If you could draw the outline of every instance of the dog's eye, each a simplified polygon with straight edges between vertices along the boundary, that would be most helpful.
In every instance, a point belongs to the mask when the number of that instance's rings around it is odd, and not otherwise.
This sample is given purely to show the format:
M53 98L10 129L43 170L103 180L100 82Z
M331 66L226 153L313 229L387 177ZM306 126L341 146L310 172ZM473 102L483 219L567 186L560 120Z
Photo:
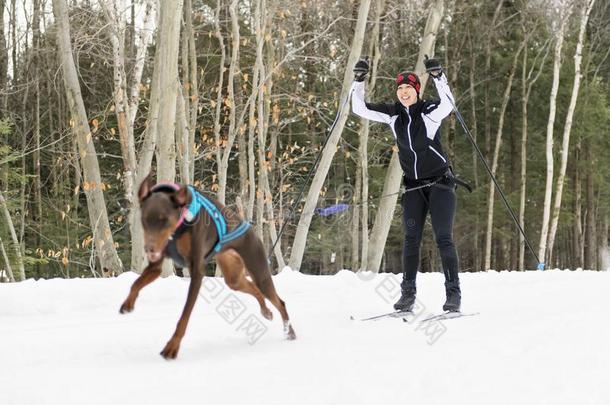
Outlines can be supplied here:
M165 215L161 214L158 217L158 221L164 223L165 221L166 223L168 219Z

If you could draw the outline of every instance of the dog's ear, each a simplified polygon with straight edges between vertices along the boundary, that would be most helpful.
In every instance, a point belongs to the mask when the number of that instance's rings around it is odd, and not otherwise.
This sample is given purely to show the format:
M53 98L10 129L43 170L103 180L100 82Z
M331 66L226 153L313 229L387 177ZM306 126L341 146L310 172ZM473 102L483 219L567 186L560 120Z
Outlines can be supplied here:
M139 202L142 203L149 195L154 184L152 177L152 173L149 173L145 179L142 182L139 189L138 194Z
M190 195L188 188L189 187L182 185L179 190L174 193L171 197L172 200L177 206L182 207L188 204L189 202Z

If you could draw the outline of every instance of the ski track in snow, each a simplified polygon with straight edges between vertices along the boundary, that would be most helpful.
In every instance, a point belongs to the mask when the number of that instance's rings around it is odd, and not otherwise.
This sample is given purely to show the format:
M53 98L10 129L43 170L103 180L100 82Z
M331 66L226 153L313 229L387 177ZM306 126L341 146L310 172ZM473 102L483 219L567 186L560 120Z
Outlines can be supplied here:
M477 316L446 320L424 329L418 322L405 323L398 319L386 319L375 322L352 321L349 317L362 318L390 311L400 280L399 275L341 272L333 276L308 276L287 269L273 278L280 296L285 300L297 335L297 341L284 341L280 316L273 307L274 321L263 320L253 297L230 291L220 279L206 278L207 288L197 300L177 361L166 361L158 354L172 334L186 298L189 281L174 277L156 281L142 291L132 314L120 315L118 310L136 276L130 272L113 279L29 280L19 283L0 285L0 404L178 404L186 401L204 404L516 404L610 404L610 359L608 318L610 273L585 271L506 272L462 273L463 312L481 312ZM418 274L418 297L422 317L441 312L444 296L442 274ZM245 318L254 316L268 328L254 343L239 326ZM231 323L217 311L226 300L239 300L242 315Z

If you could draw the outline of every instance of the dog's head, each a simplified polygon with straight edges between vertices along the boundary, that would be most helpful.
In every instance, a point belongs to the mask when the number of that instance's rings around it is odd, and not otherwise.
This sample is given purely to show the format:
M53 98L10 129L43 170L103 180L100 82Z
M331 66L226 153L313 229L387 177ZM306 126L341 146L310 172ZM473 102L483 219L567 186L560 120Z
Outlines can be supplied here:
M145 252L149 262L153 263L162 259L164 250L167 244L168 239L176 229L180 221L182 209L189 203L190 195L188 187L167 184L155 185L150 173L140 186L138 194L141 210L141 219L144 232L144 244Z

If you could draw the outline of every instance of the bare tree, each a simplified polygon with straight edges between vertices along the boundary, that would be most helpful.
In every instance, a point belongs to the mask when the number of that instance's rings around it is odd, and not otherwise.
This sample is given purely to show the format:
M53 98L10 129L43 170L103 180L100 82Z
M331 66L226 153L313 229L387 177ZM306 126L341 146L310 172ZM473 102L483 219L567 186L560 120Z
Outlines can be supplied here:
M236 117L237 108L235 94L234 83L239 70L240 29L238 19L237 0L231 0L229 7L229 12L231 19L231 23L232 49L229 70L227 80L227 97L225 102L229 110L229 127L227 140L217 147L225 146L221 150L221 157L218 163L218 177L219 183L218 198L221 203L225 203L227 184L227 174L231 152L238 130L243 130L238 125Z
M157 83L153 80L152 86L159 88L159 113L157 125L157 133L163 135L158 137L157 161L157 176L159 181L168 181L172 183L175 179L176 169L175 165L176 161L175 141L174 141L176 113L176 98L178 94L178 59L180 31L183 0L174 1L161 3L159 32L156 51L159 56L159 67L160 72Z
M532 64L528 72L528 48L526 43L523 53L521 89L522 99L522 126L521 149L520 158L521 162L520 181L520 193L519 222L525 230L526 188L527 190L527 151L528 129L528 104L533 86L540 76L547 56L549 47L545 46L540 49ZM525 270L525 240L523 234L519 233L518 270ZM523 24L523 29L524 37L527 42L530 38L528 28ZM536 61L540 58L538 73L532 78L536 65Z
M563 193L563 189L568 160L571 128L580 86L581 76L582 51L586 28L588 19L595 1L596 0L588 0L585 7L582 8L580 24L577 44L574 56L574 79L571 97L565 120L561 156L561 164L559 173L557 179L555 196L548 241L548 248L549 262L551 262L556 233L558 225Z
M53 8L58 27L58 55L61 62L68 103L70 108L72 129L76 137L84 179L83 187L88 205L89 216L97 253L104 275L117 274L122 273L122 264L117 253L109 223L103 191L104 184L102 183L97 156L90 129L78 79L70 42L70 30L65 0L53 0Z
M354 201L355 205L352 222L353 229L352 234L352 269L355 271L359 269L366 270L368 259L369 230L368 226L369 220L369 208L368 204L369 192L368 152L369 132L369 125L368 120L362 118L359 133L358 166L357 169L356 190L354 194ZM381 54L380 20L385 8L385 0L377 0L375 6L376 10L374 24L372 31L368 54L373 56L371 67L371 72L369 86L369 95L373 96ZM359 242L358 231L360 222L361 226L360 244Z
M349 92L353 77L352 68L361 54L366 25L371 0L362 0L360 4L356 26L348 59L343 79L337 120L332 132L328 135L329 139L324 149L315 175L309 189L297 228L290 259L289 266L295 270L300 268L307 240L309 229L319 195L329 170L332 159L336 151L336 147L344 127L349 111L347 104L349 97Z
M562 4L559 11L559 21L552 24L558 23L560 27L555 27L555 40L553 76L553 81L550 95L549 108L549 117L547 122L546 153L546 162L547 160L545 193L543 207L542 223L539 248L539 259L546 262L546 255L547 241L549 230L549 225L551 209L551 203L553 187L554 165L553 146L554 126L556 111L556 102L559 84L560 74L562 48L564 40L566 26L570 12L570 7L566 4Z
M25 271L21 249L21 245L18 240L14 225L4 197L0 190L0 208L2 209L11 237L17 263L19 274L21 280L25 280ZM7 265L10 270L10 263L8 262L8 258L6 258ZM2 245L3 251L5 247ZM11 276L12 276L12 271L10 272Z
M5 24L4 17L4 12L6 5L6 0L0 0L0 26L4 28L0 32L0 90L1 94L0 107L0 117L4 116L7 105L7 101L8 99L6 90L6 86L8 70L8 51L7 47L5 34L4 29Z
M520 53L524 48L527 42L524 38L515 54L506 86L500 111L498 127L496 135L495 144L491 168L492 174L495 175L498 167L499 156L502 140L504 120L506 111L510 97L514 76L516 71ZM495 193L495 187L493 182L490 182L489 188L488 201L487 226L485 250L484 263L484 269L491 269L491 250L493 226L494 199Z
M0 251L5 262L6 269L8 276L10 282L15 282L15 280L11 265L2 240L0 237Z
M139 220L139 209L135 196L134 189L149 171L154 146L149 143L154 131L146 131L146 136L140 157L141 168L138 168L138 161L136 155L134 133L134 125L139 103L142 78L148 47L151 41L154 22L154 0L145 0L142 28L138 32L135 46L136 50L135 61L131 77L129 90L127 81L125 42L125 14L127 6L124 0L99 0L108 22L108 34L112 44L113 64L114 96L115 111L117 118L123 163L123 182L126 200L129 204L129 212L128 219L132 241L132 248L131 269L138 271L142 268L143 256L143 243ZM155 103L150 103L154 110Z

